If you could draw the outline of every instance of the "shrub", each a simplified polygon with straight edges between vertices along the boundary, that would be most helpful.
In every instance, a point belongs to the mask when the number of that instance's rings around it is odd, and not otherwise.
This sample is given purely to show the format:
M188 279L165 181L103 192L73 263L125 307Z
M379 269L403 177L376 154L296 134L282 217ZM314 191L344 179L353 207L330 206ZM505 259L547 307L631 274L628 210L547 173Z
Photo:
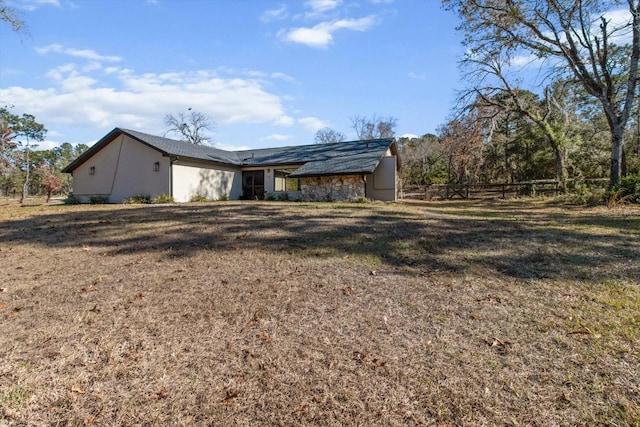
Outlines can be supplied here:
M640 203L640 174L635 174L637 175L632 175L622 178L620 188L625 190L626 195L630 195L631 202Z
M369 201L370 200L363 196L358 196L353 199L353 202L358 203L368 203Z
M218 201L227 201L229 200L229 196L227 194L223 194L218 197Z
M640 203L640 174L626 176L622 178L620 184L613 187L609 192L607 204L610 207L626 203Z
M168 204L175 203L175 202L172 196L167 194L164 194L156 196L152 199L152 203L157 204Z
M151 203L151 197L147 195L146 195L138 194L140 195L135 195L125 199L123 201L124 204L147 204Z
M286 192L282 192L277 195L277 200L282 201L288 201L289 199L289 194Z
M266 192L265 195L264 200L269 201L273 201L277 200L276 194L272 192Z
M109 202L109 198L106 196L91 196L89 202L90 200L90 204L105 204Z
M64 202L64 204L71 205L75 205L80 203L80 201L73 193L69 193L65 199Z
M199 194L195 194L190 198L190 202L207 202L209 201L206 196Z

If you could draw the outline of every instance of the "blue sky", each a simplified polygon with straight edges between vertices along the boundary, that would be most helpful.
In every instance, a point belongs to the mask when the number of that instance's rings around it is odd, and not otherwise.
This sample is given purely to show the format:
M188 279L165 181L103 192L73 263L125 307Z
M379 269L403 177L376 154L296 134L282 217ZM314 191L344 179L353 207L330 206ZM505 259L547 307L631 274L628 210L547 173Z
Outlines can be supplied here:
M49 130L43 149L64 142L92 144L116 126L162 135L165 130L164 115L193 108L212 117L216 124L212 142L222 148L255 148L313 143L316 130L326 125L355 139L350 120L354 115L396 117L398 135L432 133L447 119L460 79L457 63L463 52L454 14L442 10L439 0L325 0L293 1L244 0L4 0L19 12L28 26L28 35L13 32L9 26L0 22L0 105L12 105L14 114L30 113Z

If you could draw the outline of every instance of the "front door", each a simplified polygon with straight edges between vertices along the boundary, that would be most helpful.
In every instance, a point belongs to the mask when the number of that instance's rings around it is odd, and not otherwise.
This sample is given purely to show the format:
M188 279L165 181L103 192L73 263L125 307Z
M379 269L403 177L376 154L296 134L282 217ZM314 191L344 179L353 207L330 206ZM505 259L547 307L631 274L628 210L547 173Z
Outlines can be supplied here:
M250 200L260 199L260 200L264 199L264 170L257 170L255 171L242 171L243 193L243 198Z

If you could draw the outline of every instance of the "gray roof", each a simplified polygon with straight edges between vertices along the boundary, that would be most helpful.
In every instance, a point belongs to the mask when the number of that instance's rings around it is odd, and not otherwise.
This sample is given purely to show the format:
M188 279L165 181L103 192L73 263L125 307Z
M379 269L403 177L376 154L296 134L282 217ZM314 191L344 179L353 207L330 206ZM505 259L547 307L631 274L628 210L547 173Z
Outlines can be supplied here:
M228 151L202 145L197 145L127 129L115 128L88 150L62 170L65 172L71 172L94 154L121 134L125 134L138 141L159 151L164 155L219 163L238 166L257 166L302 165L292 176L296 177L344 174L372 173L393 143L394 139L381 139L284 147L238 151Z

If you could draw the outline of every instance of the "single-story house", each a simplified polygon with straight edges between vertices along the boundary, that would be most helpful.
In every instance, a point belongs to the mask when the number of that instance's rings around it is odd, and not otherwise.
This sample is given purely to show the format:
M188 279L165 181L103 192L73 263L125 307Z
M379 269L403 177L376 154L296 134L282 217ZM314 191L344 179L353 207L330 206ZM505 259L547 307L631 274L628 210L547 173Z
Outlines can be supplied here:
M135 195L171 195L176 202L186 202L198 195L214 200L224 197L231 199L262 199L267 195L312 201L326 201L353 200L360 197L385 201L395 201L397 196L397 171L400 165L395 141L391 139L379 139L238 151L227 151L203 145L197 145L126 129L115 128L84 153L64 168L63 172L73 174L73 194L85 203L93 196L105 197L114 204Z

